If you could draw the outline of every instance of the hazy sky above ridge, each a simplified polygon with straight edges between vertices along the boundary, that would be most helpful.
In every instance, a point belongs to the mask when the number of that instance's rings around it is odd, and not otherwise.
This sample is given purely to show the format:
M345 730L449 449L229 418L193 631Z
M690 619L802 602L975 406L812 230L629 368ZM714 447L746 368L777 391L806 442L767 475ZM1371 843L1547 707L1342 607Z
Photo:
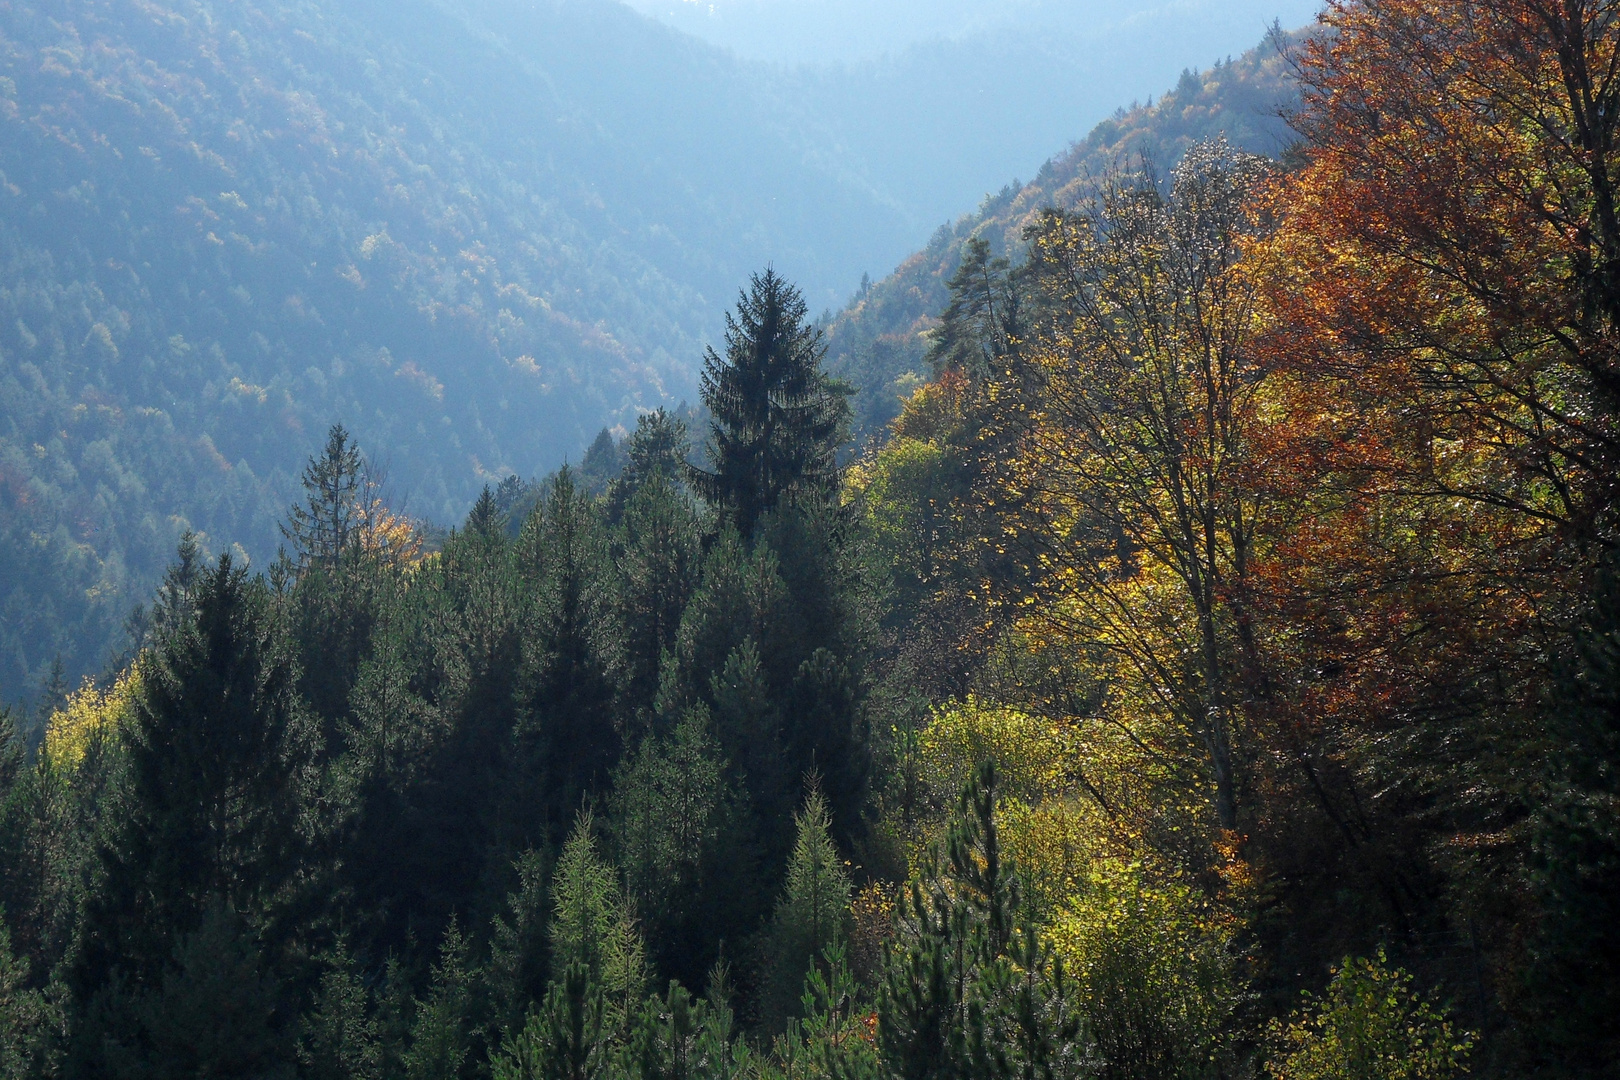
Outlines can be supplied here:
M1007 34L1055 34L1084 41L1107 38L1145 23L1170 28L1165 46L1185 48L1193 42L1175 30L1195 26L1207 57L1184 61L1190 65L1206 64L1217 56L1250 48L1273 19L1292 29L1310 22L1322 5L1314 0L1055 0L626 0L629 5L666 23L746 57L790 63L856 61L893 53L933 40Z

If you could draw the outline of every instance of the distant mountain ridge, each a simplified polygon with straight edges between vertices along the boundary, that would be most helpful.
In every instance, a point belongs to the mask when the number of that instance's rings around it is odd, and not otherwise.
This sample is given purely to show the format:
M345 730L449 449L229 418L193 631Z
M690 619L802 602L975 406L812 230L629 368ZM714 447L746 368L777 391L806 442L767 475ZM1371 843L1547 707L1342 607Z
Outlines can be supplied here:
M820 306L914 242L916 221L839 135L832 95L856 93L825 72L765 78L759 69L605 0L13 0L0 6L0 702L33 696L58 655L70 679L101 664L130 605L146 596L184 528L196 529L213 552L233 545L261 564L274 554L300 466L337 419L389 470L409 514L456 521L485 482L546 471L581 452L599 428L692 393L695 365L741 281L769 260ZM937 273L918 275L912 259L901 276L922 290L899 306L872 302L896 290L881 284L838 323L832 338L842 371L880 371L877 413L897 401L891 384L919 362L872 359L896 341L910 358L943 291ZM942 270L961 223L919 257Z
M892 206L821 166L788 134L745 64L603 0L12 0L0 6L0 701L30 693L54 654L64 654L70 674L93 666L110 630L170 557L180 530L195 527L215 551L235 542L260 562L276 552L278 518L295 492L297 471L335 419L346 423L369 452L387 461L411 513L454 521L486 481L547 470L582 449L599 427L690 392L697 358L740 282L766 261L824 291L867 258L903 248L910 229Z
M1049 160L1029 184L1011 184L971 213L938 230L925 248L905 260L891 275L870 284L827 327L830 369L856 385L857 434L862 439L878 434L899 409L901 401L926 377L927 336L948 301L947 283L959 264L963 245L970 237L984 237L998 255L1018 251L1025 226L1044 207L1074 208L1094 189L1094 181L1115 167L1143 160L1166 172L1195 141L1220 135L1250 151L1277 157L1294 139L1285 117L1300 97L1285 52L1305 31L1290 34L1274 34L1238 58L1202 72L1185 71L1176 86L1157 101L1120 110L1063 153Z

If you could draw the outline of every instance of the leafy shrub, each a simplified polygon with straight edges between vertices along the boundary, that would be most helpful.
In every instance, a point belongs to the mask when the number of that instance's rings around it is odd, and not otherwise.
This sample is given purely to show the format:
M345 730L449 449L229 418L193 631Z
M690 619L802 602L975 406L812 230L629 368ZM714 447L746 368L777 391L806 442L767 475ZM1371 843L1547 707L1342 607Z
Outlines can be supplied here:
M1463 1074L1471 1042L1412 988L1412 976L1400 968L1391 968L1381 948L1374 958L1345 959L1321 999L1310 998L1287 1024L1274 1020L1269 1030L1276 1057L1265 1067L1273 1080L1443 1080Z
M1188 886L1176 880L1158 881L1141 863L1103 858L1094 864L1085 889L1056 919L1051 937L1077 986L1103 1066L1100 1073L1106 1080L1214 1076L1228 1051L1235 1013L1246 998L1233 945L1233 927Z

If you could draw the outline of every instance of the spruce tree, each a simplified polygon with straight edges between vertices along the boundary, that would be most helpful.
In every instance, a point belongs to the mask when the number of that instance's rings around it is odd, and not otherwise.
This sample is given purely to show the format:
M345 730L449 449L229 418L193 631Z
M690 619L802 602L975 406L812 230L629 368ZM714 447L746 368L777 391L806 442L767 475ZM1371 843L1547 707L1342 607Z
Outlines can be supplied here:
M342 426L335 423L329 431L323 452L308 462L300 478L306 498L289 510L287 522L282 526L282 534L292 546L301 564L332 564L348 553L359 541L371 488L359 449Z
M832 840L827 805L819 790L812 788L795 820L797 835L789 862L783 894L776 911L770 934L767 980L767 1017L776 1026L795 1012L807 972L830 949L840 948L848 938L851 883Z
M521 557L528 572L539 571L534 585L534 611L524 646L522 690L524 732L529 748L533 788L524 795L534 801L549 829L560 834L583 801L604 794L620 749L620 734L615 722L615 692L609 677L614 651L610 583L600 524L593 502L575 486L570 472L564 468L553 480L543 511L527 524Z
M493 1022L499 1030L491 1032L490 1045L499 1045L502 1035L519 1031L531 1005L543 999L547 986L546 975L548 962L546 872L545 861L539 852L531 850L523 854L515 863L519 888L507 896L507 913L495 916L490 944L490 960L485 972L485 980L493 1009Z
M1613 1021L1620 1009L1620 987L1613 975L1620 967L1620 567L1612 560L1596 574L1591 602L1574 640L1574 657L1556 690L1548 726L1555 741L1545 759L1544 793L1536 814L1530 881L1542 909L1528 944L1529 962L1523 975L1538 1044L1575 1075L1600 1075L1620 1057L1620 1038Z
M345 942L340 941L329 958L310 1011L305 1017L298 1057L301 1075L311 1080L380 1080L382 1059L379 1025L369 1011L370 999L362 974Z
M825 351L821 333L807 321L807 308L798 290L770 270L754 276L726 323L726 354L723 358L708 348L701 377L702 398L712 414L707 452L713 471L692 467L687 474L695 489L712 505L722 510L743 536L750 536L762 516L802 492L830 492L837 478L836 450L848 412L845 391L820 369Z
M458 1080L467 1064L470 1048L471 978L467 966L467 943L453 918L446 932L440 952L440 961L432 969L428 996L417 1003L410 1047L403 1059L406 1080Z
M191 619L171 633L145 667L128 739L128 795L120 829L104 854L105 880L88 907L76 983L83 995L96 990L117 968L131 985L154 986L181 940L199 929L207 912L219 906L268 934L276 917L286 911L304 847L300 827L307 742L294 714L292 665L273 635L262 580L251 580L224 555L213 570L199 575Z

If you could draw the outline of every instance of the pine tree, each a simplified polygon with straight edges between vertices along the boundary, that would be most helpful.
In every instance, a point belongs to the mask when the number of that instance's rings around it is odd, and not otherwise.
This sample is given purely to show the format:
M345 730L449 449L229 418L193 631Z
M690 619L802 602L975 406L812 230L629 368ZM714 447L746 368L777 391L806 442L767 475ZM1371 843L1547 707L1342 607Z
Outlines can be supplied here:
M694 1000L688 990L673 980L664 998L652 997L645 1003L629 1045L621 1057L620 1071L630 1080L731 1080L742 1075L730 1037L731 1012Z
M602 989L584 964L569 964L561 979L553 984L541 1008L530 1015L522 1031L506 1041L503 1050L492 1059L493 1080L592 1080L606 1073L609 1055L604 1026L604 1007Z
M1000 371L1003 359L1016 351L1020 334L1021 304L1018 279L1005 257L992 257L988 240L976 235L964 243L960 263L948 283L950 299L940 318L940 326L933 332L927 358L934 372L960 371L975 379L984 379Z
M879 1049L890 1074L917 1080L1018 1077L1022 1080L1075 1080L1095 1074L1097 1066L1073 987L1039 928L1022 908L1016 877L1003 859L996 816L998 777L993 763L986 762L963 792L956 819L949 832L943 866L936 855L900 901L897 945L888 954L879 1001Z
M209 911L221 905L254 927L266 927L287 905L303 846L300 826L307 745L294 716L292 666L272 635L262 580L251 581L225 556L198 580L192 619L165 640L145 670L128 739L128 806L114 842L104 851L105 883L89 903L76 983L82 995L97 989L117 968L132 985L152 987L181 939L196 931Z
M836 450L848 412L846 393L820 370L825 350L820 332L807 322L807 307L798 291L769 269L753 277L748 291L740 295L735 313L727 315L725 359L708 349L701 378L703 400L712 413L708 453L714 472L694 467L687 473L694 487L710 504L722 509L741 535L749 537L762 516L801 493L828 492L837 479Z

